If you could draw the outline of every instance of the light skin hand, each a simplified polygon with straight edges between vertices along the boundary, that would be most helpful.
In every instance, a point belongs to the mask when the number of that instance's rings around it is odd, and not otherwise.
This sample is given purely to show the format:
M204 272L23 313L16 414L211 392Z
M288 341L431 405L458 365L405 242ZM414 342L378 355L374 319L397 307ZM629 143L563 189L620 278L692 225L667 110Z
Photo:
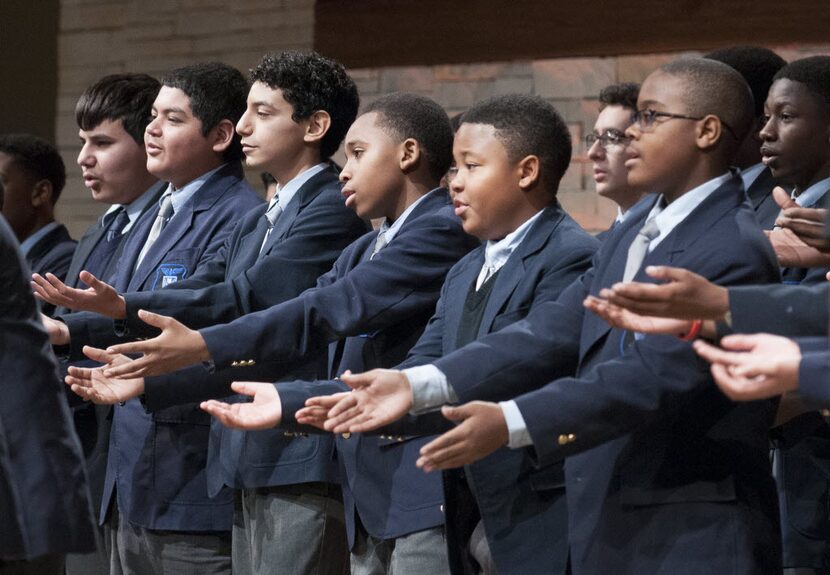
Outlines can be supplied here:
M442 413L447 419L459 423L454 429L445 433L421 448L420 456L416 463L418 467L428 472L460 467L481 459L508 444L508 429L500 406L494 403L475 401L457 407L443 406Z
M79 275L80 280L90 287L84 290L69 287L53 274L49 273L44 276L33 274L31 284L36 298L40 299L57 306L62 306L72 310L91 311L115 319L122 319L126 317L126 304L124 298L110 285L98 279L92 274L83 270Z
M692 320L699 319L721 320L729 309L729 295L727 289L712 283L699 275L684 269L666 266L648 266L645 271L649 276L666 283L656 284L634 282L620 283L600 291L599 295L612 304L640 315Z
M309 398L306 402L304 407L295 413L295 419L299 424L315 426L319 429L324 430L329 411L333 407L340 401L351 394L351 392L343 392L325 396L320 396Z
M720 348L699 340L694 343L694 348L699 355L711 363L711 370L716 383L727 396L736 401L749 401L773 397L798 389L798 371L801 355L800 347L788 338L767 334L753 334L751 335L730 335L722 339Z
M108 353L133 354L141 353L143 356L131 362L108 368L105 373L109 377L129 378L154 376L175 371L189 365L209 360L210 356L204 340L199 332L188 328L171 317L159 315L141 309L137 314L145 323L163 330L160 335L151 339L116 345L107 349Z
M51 345L68 345L70 342L70 334L68 326L64 322L53 319L41 313L41 319L43 324L47 331Z
M86 346L83 349L84 354L91 359L106 364L105 366L96 368L84 368L73 366L69 366L65 381L75 393L84 399L97 404L111 405L120 402L124 402L139 396L144 392L144 378L129 379L111 378L104 375L104 368L130 362L130 359L122 355L108 353L104 350Z
M830 254L825 253L809 245L800 237L790 229L785 228L764 231L772 245L779 263L783 267L824 267L830 265Z
M244 430L261 430L275 427L280 424L282 416L280 396L275 385L271 383L251 382L234 382L231 386L232 390L240 394L252 397L254 401L246 403L234 403L230 404L214 400L205 401L200 404L201 409L218 419L225 427Z
M412 406L412 393L410 384L407 378L402 372L396 370L376 369L360 374L344 373L340 379L354 390L341 399L328 413L325 429L336 433L351 432L366 432L389 424L404 416Z

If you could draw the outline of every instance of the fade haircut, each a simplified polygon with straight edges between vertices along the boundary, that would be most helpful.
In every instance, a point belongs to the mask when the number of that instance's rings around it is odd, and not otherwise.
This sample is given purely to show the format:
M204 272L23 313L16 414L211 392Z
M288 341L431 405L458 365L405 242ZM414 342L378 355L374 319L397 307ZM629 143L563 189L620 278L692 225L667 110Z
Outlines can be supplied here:
M639 84L633 83L621 83L608 86L602 89L599 95L600 112L608 106L618 106L629 109L633 111L637 111L637 100L640 88Z
M803 84L822 103L826 112L830 115L830 56L814 56L791 62L785 66L775 75L774 80L785 79Z
M406 93L393 93L375 100L364 110L363 114L376 113L378 117L376 121L377 125L399 143L411 137L419 143L421 152L425 157L430 176L438 182L449 168L452 158L453 133L449 119L442 107L427 97Z
M572 148L570 132L561 116L552 105L538 96L520 95L506 95L492 98L473 105L462 117L462 123L492 125L496 132L496 136L505 148L511 162L516 162L529 155L536 155L540 161L542 177L551 191L555 193L562 177L570 164Z
M76 122L81 129L87 131L94 129L105 121L121 121L123 128L140 146L144 145L144 133L147 125L151 119L152 104L159 92L161 85L159 81L147 74L112 74L104 77L86 89L77 102L75 109Z
M701 117L708 115L715 115L729 128L724 130L726 136L720 139L728 151L734 152L747 135L754 122L753 110L754 106L751 91L742 76L735 70L726 64L713 60L701 58L681 58L663 65L658 69L663 73L684 79L685 89L682 97L687 108L685 114Z
M189 98L190 106L194 116L199 119L202 125L202 133L204 137L223 120L229 120L235 127L245 110L249 86L243 75L235 68L221 62L207 62L187 66L176 69L162 76L161 82L163 86L179 89ZM243 157L241 139L234 129L232 143L224 150L223 157L225 161L240 161Z
M759 46L736 46L713 51L705 55L704 58L721 62L731 67L741 74L749 86L753 96L755 116L760 118L763 114L765 102L774 77L779 70L786 65L786 61L773 51Z
M359 106L358 89L341 64L314 52L287 51L277 55L268 53L251 72L252 81L265 83L271 89L282 91L282 96L293 108L292 119L296 122L309 118L315 111L326 111L332 120L329 129L322 139L320 151L321 160L325 161L336 152L356 117Z
M12 157L17 165L35 181L48 180L52 187L51 203L54 205L57 201L65 184L66 179L64 162L53 145L44 139L28 134L6 134L0 136L0 151Z

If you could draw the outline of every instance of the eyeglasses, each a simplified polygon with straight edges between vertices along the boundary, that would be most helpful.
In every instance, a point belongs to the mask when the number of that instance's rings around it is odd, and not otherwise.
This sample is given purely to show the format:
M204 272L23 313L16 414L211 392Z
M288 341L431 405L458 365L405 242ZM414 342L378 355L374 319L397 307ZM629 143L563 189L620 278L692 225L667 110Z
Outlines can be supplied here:
M641 130L645 131L650 129L655 125L657 118L676 119L682 119L695 121L699 121L705 118L657 111L652 109L636 110L632 115L632 123L638 126ZM735 132L726 122L721 119L720 122L736 140L740 140Z
M616 147L624 147L632 140L621 131L616 129L607 129L604 133L600 134L590 133L585 136L584 140L587 148L591 148L594 143L598 141L601 147L607 151L609 148Z

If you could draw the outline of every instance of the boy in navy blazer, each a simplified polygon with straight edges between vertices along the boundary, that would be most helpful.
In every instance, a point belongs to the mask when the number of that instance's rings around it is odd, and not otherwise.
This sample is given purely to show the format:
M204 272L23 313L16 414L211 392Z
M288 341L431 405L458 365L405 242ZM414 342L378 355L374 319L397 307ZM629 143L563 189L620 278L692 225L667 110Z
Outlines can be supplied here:
M418 377L420 367L480 337L517 321L545 301L553 300L588 267L599 242L586 233L563 211L556 198L558 183L570 160L570 135L564 122L552 106L535 96L501 96L475 105L465 112L454 140L454 164L451 185L457 211L467 231L485 242L454 266L445 280L434 316L405 361L397 366L410 378ZM443 477L448 548L452 573L498 572L502 574L565 573L567 562L567 520L561 462L537 471L525 454L504 449L462 471L450 470ZM436 433L431 421L415 421L405 429L380 430L385 434ZM319 409L304 409L295 417L299 423L314 423L310 413ZM315 405L331 405L340 395L315 399ZM534 534L546 532L546 545L539 545Z
M145 131L148 171L169 183L158 205L143 215L125 242L114 280L115 288L123 291L154 290L185 279L216 256L239 218L262 201L243 178L239 161L243 150L233 127L244 111L248 84L238 71L221 63L204 63L173 70L162 79L162 87L152 106L152 119ZM195 562L214 572L230 573L230 536L233 494L228 489L215 498L208 497L205 470L210 422L192 405L183 405L149 415L137 399L114 407L100 520L104 524L113 568L152 572L191 568ZM101 324L101 317L88 311L65 315L52 326L52 341L78 347L92 338ZM147 551L134 552L138 545Z
M581 301L631 274L643 278L642 266L667 262L692 269L719 283L732 284L778 280L773 252L763 236L737 176L727 169L751 122L751 96L743 79L731 68L710 60L688 59L666 64L647 78L640 91L636 121L626 132L632 139L628 168L630 184L660 195L659 201L643 200L627 223L607 240L596 256L593 268L554 301L532 311L526 319L437 360L433 365L446 377L446 385L408 386L398 391L394 415L450 401L505 400L520 387L529 393L501 404L476 402L443 411L460 425L423 449L419 465L427 470L458 466L478 459L505 445L529 448L540 465L565 458L570 560L574 574L625 573L781 573L776 493L769 471L767 432L774 411L771 403L733 405L720 392L688 343L671 336L640 336L611 328L598 317L585 312ZM578 361L577 378L562 377L573 364Z
M171 365L188 365L202 356L205 341L217 373L217 388L227 393L228 382L245 376L266 381L282 377L292 363L327 356L330 378L346 371L398 364L416 341L432 313L447 271L478 242L467 236L453 210L447 191L436 186L449 167L452 133L445 112L430 99L408 94L394 94L374 101L350 129L346 139L347 162L340 175L347 204L361 216L386 218L380 230L365 235L345 250L332 269L317 280L317 287L270 309L245 316L229 324L193 332L169 318L140 314L165 330L153 340L118 346L111 351L142 349L145 357L108 368L111 375L134 368L169 369ZM441 572L447 570L440 506L442 502L440 481L420 475L413 466L420 441L386 441L349 435L337 437L338 460L345 475L344 498L353 572L362 572L377 562L379 570L390 570L392 564L406 572ZM298 382L279 385L303 398L334 384L327 382ZM234 391L245 393L245 384L234 384ZM85 372L81 377L101 376L100 372ZM169 357L156 364L160 353Z
M71 238L66 228L54 219L54 210L65 184L65 167L61 156L52 144L41 138L27 134L0 134L0 209L17 237L30 269L40 273L51 272L62 279L66 276L77 242ZM46 314L51 316L55 310L54 306L44 303L41 309Z

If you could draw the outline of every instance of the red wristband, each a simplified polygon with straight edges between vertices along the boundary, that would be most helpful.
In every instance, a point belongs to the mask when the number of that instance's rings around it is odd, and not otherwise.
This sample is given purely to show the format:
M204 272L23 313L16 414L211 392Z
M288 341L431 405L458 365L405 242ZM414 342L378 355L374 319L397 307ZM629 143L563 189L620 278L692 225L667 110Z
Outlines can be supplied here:
M679 336L678 336L681 340L686 341L691 341L697 338L701 331L702 327L703 321L698 319L699 320L693 320L690 327L688 332Z

